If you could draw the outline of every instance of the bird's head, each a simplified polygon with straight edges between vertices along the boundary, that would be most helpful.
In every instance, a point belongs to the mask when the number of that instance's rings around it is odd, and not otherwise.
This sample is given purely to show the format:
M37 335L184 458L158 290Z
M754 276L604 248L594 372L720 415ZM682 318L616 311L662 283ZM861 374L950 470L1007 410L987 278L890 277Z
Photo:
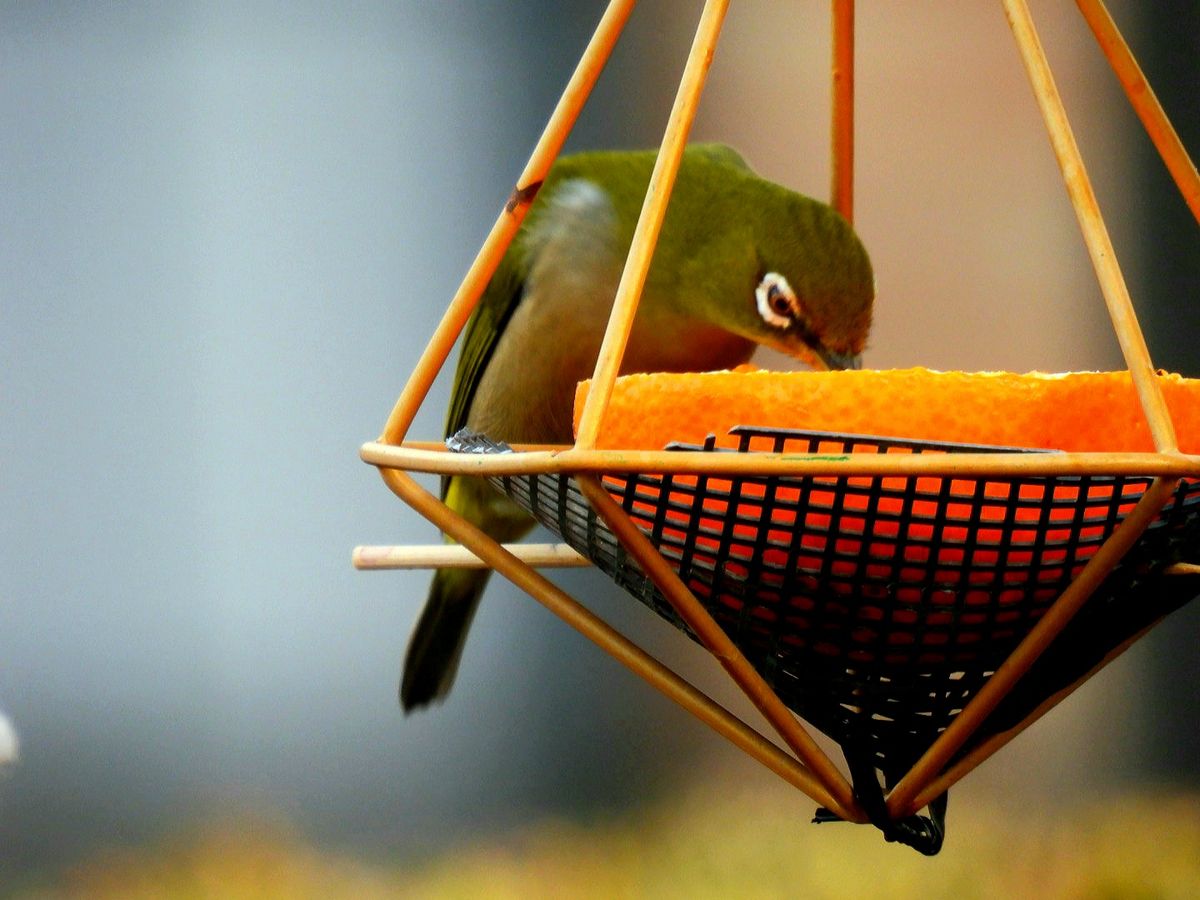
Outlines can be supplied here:
M872 268L865 248L850 224L829 206L775 185L755 180L758 187L742 208L752 211L737 229L745 238L726 243L721 276L716 279L721 296L710 300L723 328L802 360L817 369L858 368L871 324L875 287Z

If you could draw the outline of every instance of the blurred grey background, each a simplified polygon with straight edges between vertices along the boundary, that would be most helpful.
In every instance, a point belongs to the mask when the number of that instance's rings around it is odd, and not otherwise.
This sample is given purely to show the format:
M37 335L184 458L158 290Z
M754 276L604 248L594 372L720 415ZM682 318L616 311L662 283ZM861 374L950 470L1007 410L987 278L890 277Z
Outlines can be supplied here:
M320 846L411 860L535 816L598 817L662 796L693 776L772 780L505 583L492 584L450 702L406 720L394 699L401 652L428 582L426 573L354 573L348 555L355 543L430 543L436 536L357 460L357 445L374 437L530 150L602 10L601 2L180 3L0 5L0 541L0 706L21 736L21 762L0 775L0 886L32 883L111 845L139 845L212 810L243 806L278 811ZM863 4L859 14L857 222L875 260L881 295L868 365L1062 370L1121 366L1090 266L1001 12L995 4ZM1159 366L1200 376L1199 233L1072 6L1038 1L1033 7ZM1105 781L1199 783L1197 610L1186 609L955 792L1098 791ZM736 144L763 173L817 197L828 195L828 4L757 2L733 4L693 137ZM568 147L651 146L659 141L700 4L644 0ZM1191 5L1115 3L1110 4L1193 154L1200 146L1200 20ZM591 572L560 576L597 611L735 706L737 702L700 652ZM441 379L414 426L413 437L440 436L449 378Z

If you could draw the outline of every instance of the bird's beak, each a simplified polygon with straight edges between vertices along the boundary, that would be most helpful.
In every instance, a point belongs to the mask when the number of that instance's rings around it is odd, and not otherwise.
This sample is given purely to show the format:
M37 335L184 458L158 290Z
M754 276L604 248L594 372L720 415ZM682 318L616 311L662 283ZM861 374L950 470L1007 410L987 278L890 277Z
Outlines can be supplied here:
M856 370L861 369L862 365L861 354L841 354L819 346L812 348L823 364L830 370L843 370L847 369Z

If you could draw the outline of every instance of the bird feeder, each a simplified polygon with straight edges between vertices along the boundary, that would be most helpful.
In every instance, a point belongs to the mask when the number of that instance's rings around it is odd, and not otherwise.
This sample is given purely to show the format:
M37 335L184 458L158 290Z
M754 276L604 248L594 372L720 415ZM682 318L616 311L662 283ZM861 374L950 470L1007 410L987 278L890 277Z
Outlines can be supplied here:
M1058 452L866 433L798 430L751 420L699 443L653 448L599 448L624 348L728 1L706 1L669 120L571 447L509 447L479 435L462 435L444 444L406 440L410 424L545 178L633 8L633 0L611 1L513 192L418 362L379 439L360 451L401 499L459 543L459 547L357 547L360 569L478 565L494 568L652 685L821 805L815 818L874 824L885 836L932 855L941 848L947 790L1196 592L1200 553L1200 456L1183 451L1064 110L1024 0L1002 1L1085 239L1153 448ZM707 648L775 730L778 742L760 733L597 618L538 569L591 564ZM422 488L412 472L477 475L488 479L561 537L563 543L500 545ZM1100 0L1076 1L1192 211L1200 220L1200 178ZM853 210L853 0L833 0L833 205L849 220ZM841 745L847 772L835 764L812 737L813 726Z

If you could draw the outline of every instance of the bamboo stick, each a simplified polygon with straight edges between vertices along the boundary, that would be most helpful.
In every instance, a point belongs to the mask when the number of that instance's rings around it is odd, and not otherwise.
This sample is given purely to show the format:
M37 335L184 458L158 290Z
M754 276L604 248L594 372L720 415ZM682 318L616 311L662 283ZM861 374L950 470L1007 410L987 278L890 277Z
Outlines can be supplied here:
M437 568L488 568L487 564L464 546L452 544L381 546L358 546L352 551L352 562L355 568L361 570L418 569ZM586 567L591 565L590 561L565 543L551 544L502 544L505 550L529 566L536 568Z
M977 693L890 793L887 802L889 812L895 819L912 813L914 800L943 770L947 763L1056 637L1146 529L1169 499L1178 481L1160 478L1155 480L1132 511L1099 548L1078 575Z
M845 809L857 818L866 818L857 805L852 788L847 780L720 626L686 586L646 536L594 477L582 477L577 480L581 490L591 505L656 585L671 605L798 758L814 773Z
M909 805L913 813L926 806L1010 742L1042 717L1124 652L1160 622L1161 618L1156 620L1122 642L1086 673L1073 683L1045 699L1024 719L1014 727L991 736L955 763L921 790Z
M430 545L366 545L355 547L352 552L352 563L355 569L369 570L447 568L487 568L486 564L463 546L451 544L434 544ZM507 551L534 568L559 568L592 566L592 562L565 543L529 544L514 543L502 545ZM1163 569L1162 575L1171 576L1200 576L1200 564L1186 563L1175 563Z
M852 809L845 808L805 766L608 625L547 579L532 569L471 523L450 509L404 472L383 469L385 483L412 508L476 555L641 678L789 783L848 821L861 821Z
M616 294L608 325L598 356L589 394L583 409L576 439L576 447L594 448L621 363L672 189L727 9L729 0L706 0L670 115Z
M355 547L352 552L352 564L357 570L371 570L447 568L487 568L486 564L464 546L451 544L434 544L430 545L366 545ZM591 567L592 562L566 544L528 544L514 543L501 546L523 562L535 568ZM1176 563L1163 569L1162 574L1166 576L1200 576L1200 564Z
M1002 0L1011 27L1028 74L1089 253L1120 345L1133 380L1156 447L1159 451L1172 451L1178 447L1173 423L1162 394L1136 314L1078 148L1026 3L1022 0Z
M386 422L381 438L384 443L398 444L404 439L415 416L459 335L510 244L598 78L637 0L611 0L588 45L555 108L507 203L499 215L426 347Z
M1200 477L1200 455L1131 452L1021 453L840 454L738 453L716 453L697 451L564 450L485 454L449 453L367 442L360 448L360 458L372 465L424 473L504 476L540 473L626 473L630 472L725 475L855 476L878 475L917 475L969 477L1008 477L1097 474L1142 476Z
M1171 123L1102 0L1076 0L1078 6L1120 82L1129 100L1196 220L1200 224L1200 174Z
M854 145L854 36L855 14L854 0L833 0L832 7L832 170L831 204L848 221L853 221Z

